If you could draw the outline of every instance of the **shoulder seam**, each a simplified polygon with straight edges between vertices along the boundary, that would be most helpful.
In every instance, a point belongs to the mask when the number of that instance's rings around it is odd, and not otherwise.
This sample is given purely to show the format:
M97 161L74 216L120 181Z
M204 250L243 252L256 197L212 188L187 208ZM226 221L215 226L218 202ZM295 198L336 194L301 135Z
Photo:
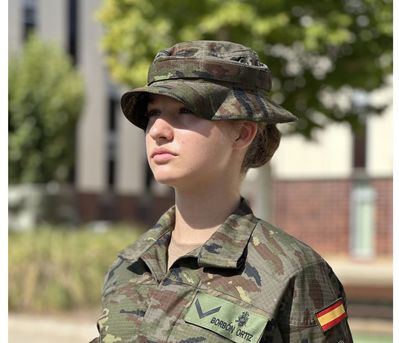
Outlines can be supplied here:
M327 262L312 248L305 243L301 241L295 237L286 232L282 229L271 224L262 219L258 218L257 217L258 221L256 225L257 226L267 226L264 228L270 230L269 225L274 229L280 231L284 234L289 236L290 237L297 243L299 243L303 245L309 249L314 253L314 259L306 264L304 265L299 266L295 266L295 268L292 272L287 275L280 278L278 279L282 281L282 282L286 281L309 267L325 263ZM268 274L273 276L273 274L269 273ZM251 238L253 234L252 232L251 236Z
M314 266L323 264L327 264L325 263L327 262L322 259L321 259L317 261L313 261L295 270L290 274L286 276L283 280L284 281L285 281L293 277L293 276L298 274L308 268Z

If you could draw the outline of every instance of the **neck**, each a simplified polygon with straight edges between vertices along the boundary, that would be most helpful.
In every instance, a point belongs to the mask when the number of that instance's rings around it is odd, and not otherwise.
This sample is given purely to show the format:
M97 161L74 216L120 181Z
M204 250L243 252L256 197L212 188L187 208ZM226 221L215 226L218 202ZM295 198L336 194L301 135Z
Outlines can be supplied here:
M238 206L240 199L239 187L235 184L225 182L203 185L193 193L192 191L186 192L175 188L176 215L175 222L175 227L173 233L174 240L181 243L190 244L203 244L216 230L234 210Z

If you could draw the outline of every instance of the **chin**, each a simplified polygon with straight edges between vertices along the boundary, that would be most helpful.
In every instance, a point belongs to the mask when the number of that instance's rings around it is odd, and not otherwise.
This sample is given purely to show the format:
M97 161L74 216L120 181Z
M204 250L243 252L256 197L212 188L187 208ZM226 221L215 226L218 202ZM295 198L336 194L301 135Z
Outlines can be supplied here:
M174 182L173 181L173 180L165 178L154 178L158 183L163 184L168 186L173 187Z
M189 185L193 183L192 175L188 175L169 171L164 170L160 171L161 170L155 170L155 172L153 171L154 178L158 183L166 185L170 187L177 188L186 188L185 185Z
M163 172L157 171L153 171L154 179L159 183L167 185L172 187L178 182L180 178L175 175L173 175L173 173L162 171Z

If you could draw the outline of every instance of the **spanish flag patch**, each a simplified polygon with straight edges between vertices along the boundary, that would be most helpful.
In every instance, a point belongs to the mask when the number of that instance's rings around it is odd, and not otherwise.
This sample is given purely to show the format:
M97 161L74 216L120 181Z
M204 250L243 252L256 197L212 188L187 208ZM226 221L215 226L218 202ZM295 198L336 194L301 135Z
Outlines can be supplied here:
M336 325L340 323L343 319L347 317L347 316L342 299L339 299L330 305L326 308L316 313L316 318L324 333L325 332Z

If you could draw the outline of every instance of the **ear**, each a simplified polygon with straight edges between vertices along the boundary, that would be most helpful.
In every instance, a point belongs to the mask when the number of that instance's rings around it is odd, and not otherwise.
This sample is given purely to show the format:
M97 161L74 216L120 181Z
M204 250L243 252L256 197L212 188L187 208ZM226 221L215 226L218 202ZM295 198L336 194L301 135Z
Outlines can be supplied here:
M235 140L233 144L233 147L238 150L241 150L247 148L251 143L255 137L257 132L258 127L256 122L250 121L241 121L236 123L237 127L237 132Z

